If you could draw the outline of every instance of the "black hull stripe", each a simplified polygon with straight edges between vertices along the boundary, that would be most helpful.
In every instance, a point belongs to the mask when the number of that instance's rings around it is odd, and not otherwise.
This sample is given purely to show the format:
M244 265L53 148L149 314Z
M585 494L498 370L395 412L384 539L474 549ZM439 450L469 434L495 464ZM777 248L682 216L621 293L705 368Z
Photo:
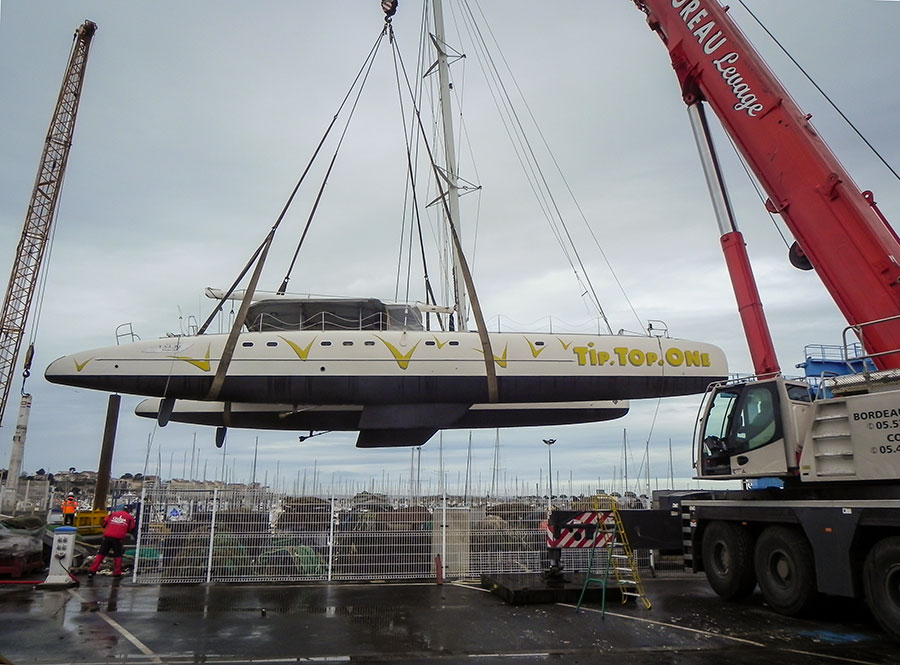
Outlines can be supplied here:
M446 429L545 426L606 421L622 417L628 413L628 408L586 409L542 409L529 411L524 409L504 410L471 410ZM358 431L360 412L312 411L281 415L277 413L248 413L232 412L229 427L249 429L299 431L313 430ZM209 426L223 426L222 412L179 412L175 411L170 421ZM143 417L155 417L155 414L145 413Z
M226 379L218 400L223 401L258 403L329 404L485 403L489 402L485 377L449 376L404 376L400 377L358 376L345 377L325 376L292 376L240 377L231 376ZM703 393L710 383L724 378L717 376L688 377L680 376L582 376L578 377L543 376L499 377L500 403L531 402L567 402L649 398ZM66 385L106 391L157 397L173 396L179 399L202 400L206 398L212 381L212 376L195 377L103 376L66 376Z

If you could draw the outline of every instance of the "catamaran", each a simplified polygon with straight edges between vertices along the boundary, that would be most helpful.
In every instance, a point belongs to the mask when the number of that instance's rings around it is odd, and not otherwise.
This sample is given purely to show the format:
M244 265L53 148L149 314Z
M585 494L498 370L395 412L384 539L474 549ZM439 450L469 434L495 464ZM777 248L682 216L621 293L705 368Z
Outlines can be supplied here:
M301 300L278 298L253 303L215 400L210 397L229 334L209 334L149 340L81 352L55 360L44 373L49 381L77 387L157 397L140 404L137 414L222 427L304 430L359 430L358 446L420 445L441 428L504 427L590 422L622 417L628 410L627 400L697 393L728 374L724 353L714 345L659 336L546 333L489 333L497 395L491 398L483 349L477 331L424 331L419 310L412 306L390 306L376 300Z
M217 426L217 444L222 445L227 427L271 429L358 431L357 447L422 445L439 429L552 425L601 421L622 417L628 412L628 400L699 393L728 374L724 352L711 344L670 338L665 334L593 334L488 332L459 239L458 183L454 158L446 48L443 36L440 0L433 0L435 34L446 162L441 168L431 160L453 252L455 276L455 326L447 319L434 331L428 317L436 306L386 302L371 298L299 298L286 295L287 276L277 294L256 296L256 283L280 218L252 259L257 264L246 291L239 295L232 288L218 297L242 302L229 334L207 334L208 321L195 333L83 351L54 361L44 373L49 381L66 385L150 397L137 407L138 415L156 418L162 426L171 421ZM395 44L388 15L384 30ZM469 303L475 330L467 330Z

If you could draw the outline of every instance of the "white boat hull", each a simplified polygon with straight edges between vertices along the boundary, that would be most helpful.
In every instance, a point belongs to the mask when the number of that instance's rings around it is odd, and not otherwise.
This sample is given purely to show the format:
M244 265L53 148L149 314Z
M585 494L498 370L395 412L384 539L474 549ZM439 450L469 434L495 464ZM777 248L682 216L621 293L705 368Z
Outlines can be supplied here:
M292 404L371 405L444 403L469 405L489 402L486 369L476 332L322 331L306 331L241 333L217 400L255 404ZM727 364L722 349L706 343L648 336L491 333L500 403L569 402L647 398L704 392L709 383L727 377ZM174 337L96 349L60 358L49 365L44 376L53 383L113 392L191 400L207 400L226 339L225 334L190 337Z

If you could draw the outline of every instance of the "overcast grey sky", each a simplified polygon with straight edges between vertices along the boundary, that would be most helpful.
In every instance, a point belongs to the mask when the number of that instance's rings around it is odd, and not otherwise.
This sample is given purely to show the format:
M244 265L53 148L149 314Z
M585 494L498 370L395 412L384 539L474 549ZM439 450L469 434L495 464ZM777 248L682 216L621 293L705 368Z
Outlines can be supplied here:
M179 315L204 316L210 309L202 289L227 286L272 223L383 24L378 1L148 2L5 0L0 7L0 156L0 270L8 275L75 28L87 17L97 23L57 224L37 342L36 368L26 387L34 396L24 469L96 468L107 395L46 384L41 372L57 356L113 343L115 326L129 321L144 340L180 330ZM664 47L629 0L483 0L469 5L482 13L588 221L640 318L664 320L673 336L713 342L725 349L733 372L751 371L688 121ZM550 315L556 325L589 326L593 316L518 167L465 36L454 34L461 17L455 0L447 0L448 43L469 56L452 69L464 125L461 174L484 188L467 199L462 223L467 248L475 250L475 276L486 317L544 328ZM386 48L378 58L290 287L301 292L393 298L405 166L393 66ZM900 163L897 123L900 2L874 0L744 0L892 164ZM690 439L699 397L633 403L628 417L605 424L501 431L502 462L508 485L534 486L547 461L543 438L556 438L553 463L566 489L571 469L576 486L599 477L606 485L621 461L622 429L627 428L636 466L650 436L652 475L665 485L671 437L676 477L690 477ZM843 322L815 276L789 267L786 248L737 161L719 140L739 223L744 231L783 369L793 368L808 343L838 344ZM298 444L296 433L230 431L227 464L246 480L258 434L261 466L287 486L314 463L325 482L409 477L410 450L355 451L353 434L337 432ZM732 14L862 188L872 190L888 219L900 218L900 187L750 18L741 3L733 2ZM210 479L220 473L222 459L209 430L174 423L163 430L132 414L137 398L123 398L113 473L143 471L148 438L152 436L151 473L162 458L162 474L180 476L195 433ZM613 328L640 328L557 178L555 189ZM260 287L277 288L317 185L286 221ZM421 2L402 0L394 25L401 54L412 68L418 43ZM444 432L444 456L452 490L465 465L467 432ZM494 431L474 431L475 471L489 484ZM6 466L16 418L18 378L0 432L0 465ZM438 437L422 450L422 478L437 484Z

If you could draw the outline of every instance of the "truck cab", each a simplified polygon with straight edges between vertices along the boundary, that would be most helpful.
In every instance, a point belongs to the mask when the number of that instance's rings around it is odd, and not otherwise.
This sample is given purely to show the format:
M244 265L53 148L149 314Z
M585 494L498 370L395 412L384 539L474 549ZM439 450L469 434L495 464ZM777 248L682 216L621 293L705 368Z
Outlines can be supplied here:
M735 479L766 477L785 477L797 474L799 454L802 447L802 438L799 431L808 420L811 406L811 394L808 384L800 381L792 381L779 376L760 380L739 380L712 384L703 401L695 435L694 458L698 478Z

